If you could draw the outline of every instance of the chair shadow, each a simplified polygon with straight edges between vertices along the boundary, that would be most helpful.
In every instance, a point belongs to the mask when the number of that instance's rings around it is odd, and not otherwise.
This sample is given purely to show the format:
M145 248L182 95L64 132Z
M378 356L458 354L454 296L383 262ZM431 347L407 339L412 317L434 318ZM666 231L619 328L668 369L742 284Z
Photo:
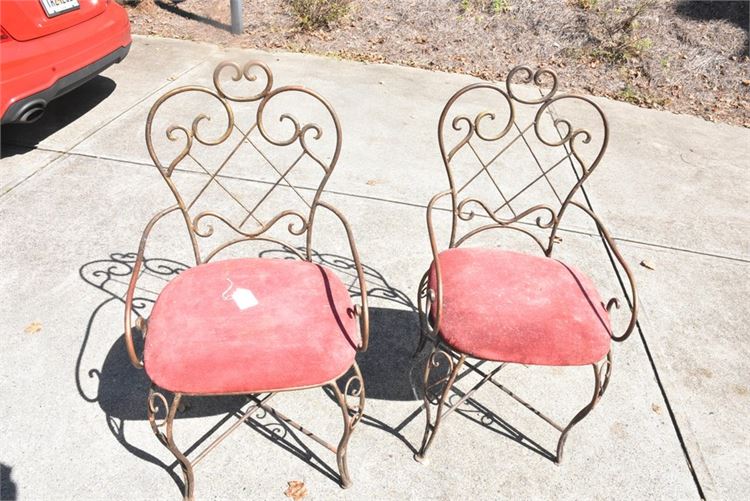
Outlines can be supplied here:
M394 426L365 412L360 423L379 429L395 437L414 453L417 452L413 444L403 435L402 430L422 412L422 398L420 388L423 369L417 365L418 360L414 356L419 340L419 320L416 306L404 292L394 287L380 271L363 263L363 271L366 278L368 299L371 305L373 299L395 306L395 308L369 306L370 333L368 351L357 354L356 359L365 383L365 393L368 400L373 399L397 401L416 401L420 404L408 417ZM345 274L353 274L356 270L354 261L350 258L337 255L313 252L313 261ZM281 248L260 252L261 257L289 259L295 259L294 252ZM355 298L362 295L355 280L348 292ZM340 379L339 388L345 390L342 382L352 375L351 371ZM335 402L335 394L326 387L326 395ZM304 252L305 248L296 248L300 252Z
M11 124L3 125L0 136L2 141L2 157L11 156L23 152L23 150L17 151L13 148L5 148L6 146L17 147L34 148L43 140L74 122L93 109L108 97L116 89L116 83L109 78L99 75L79 87L49 103L45 112L40 119L32 124Z
M374 299L398 307L390 308L369 306L370 330L368 350L356 356L365 384L365 398L401 401L419 401L419 406L409 416L396 425L392 425L365 412L360 423L379 429L395 437L414 453L416 448L401 432L422 410L422 399L419 390L423 370L415 364L414 353L418 344L419 319L416 306L406 294L394 287L380 271L363 263L363 271L366 278L370 303ZM315 262L344 273L352 273L356 270L352 258L315 252L313 257ZM280 257L286 259L294 259L294 253L284 248L262 252L261 257ZM354 298L359 297L361 293L355 280L349 292ZM331 400L335 401L333 391L325 390ZM349 371L340 381L344 381L354 373ZM304 247L296 250L304 252ZM340 384L342 392L344 387Z
M465 418L477 424L506 438L511 440L546 459L554 463L556 460L556 455L529 437L488 408L473 398L469 398L464 403L465 407L456 409L456 413ZM462 393L458 390L452 397L461 397Z
M106 259L92 261L83 265L79 270L80 277L86 282L106 294L107 298L95 308L88 321L75 367L75 382L79 394L85 401L98 404L104 413L108 428L117 441L130 453L161 468L167 472L181 490L185 487L182 479L175 471L178 462L167 463L128 441L125 432L128 421L147 421L146 400L150 383L144 371L136 368L131 364L126 354L124 333L117 334L115 342L109 349L101 366L84 370L83 362L87 347L92 340L92 336L96 331L97 319L115 310L124 311L124 293L132 273L136 255L132 253L113 253ZM178 414L178 419L191 417L216 415L233 413L247 402L239 397L218 397L214 399L188 399L188 408ZM159 276L165 281L179 274L187 265L166 259L152 259L144 263L144 272ZM144 295L134 299L134 309L137 313L145 310L155 299ZM140 352L142 340L135 338L136 348ZM96 388L93 392L84 388L92 385ZM198 445L208 437L199 439Z
M145 372L132 366L127 356L125 337L120 329L108 327L104 333L97 327L104 317L109 318L116 312L119 319L124 306L124 299L136 257L135 253L113 253L108 258L87 262L78 270L82 280L104 293L105 298L93 311L86 326L75 368L75 382L79 393L85 401L99 404L111 434L128 452L163 469L179 488L183 488L176 461L168 463L133 444L125 435L128 421L147 422L146 399L150 382ZM370 345L367 352L358 354L357 360L366 383L366 395L368 399L418 402L418 406L404 419L394 425L370 414L365 414L360 422L394 436L414 453L418 449L403 435L403 429L423 412L421 381L426 359L413 357L418 341L418 315L412 302L403 292L393 287L380 272L370 267L364 267L368 283L368 299L378 298L380 303L392 304L398 308L370 307ZM311 450L284 421L259 408L245 423L252 430L304 462L327 478L339 483L339 473ZM253 403L255 396L191 397L183 399L186 407L178 412L177 419L215 416L219 418L211 428L185 451L187 455L199 448L220 428L232 419L240 418ZM474 400L469 398L456 412L552 460L553 455ZM165 283L187 268L185 264L166 259L153 258L144 260L142 272ZM101 364L86 369L84 361L88 346L103 335L115 339ZM355 268L350 259L330 254L314 253L313 261L347 272ZM139 290L134 301L134 313L145 316L158 294L155 290ZM269 258L286 258L293 254L282 249L261 252L259 256ZM350 291L355 298L360 292L355 284ZM135 338L136 348L140 353L143 341ZM335 398L329 388L323 389L334 402Z
M363 270L368 282L368 299L377 298L401 307L396 309L370 306L370 343L367 351L356 356L365 382L367 399L378 399L394 401L418 401L420 405L397 424L391 425L367 413L362 418L362 423L390 434L399 440L414 454L419 451L401 431L423 412L422 379L427 358L420 360L415 352L418 344L419 321L417 308L407 295L390 285L387 279L376 269L363 264ZM555 455L473 398L469 398L454 412L506 438L507 438L555 463ZM354 271L354 261L341 256L315 253L314 258L317 262L341 271ZM451 400L462 397L462 390L455 388ZM293 253L283 250L270 251L264 254L289 252L287 258L293 258ZM352 295L357 297L359 290L349 290ZM457 380L469 375L467 370ZM330 398L334 399L332 392L327 392ZM304 247L296 250L304 252ZM341 380L346 380L350 373Z
M368 399L394 400L396 401L421 400L414 385L414 364L413 355L418 343L419 321L416 306L404 292L392 286L385 276L379 270L364 264L362 266L368 288L367 292L368 302L377 301L398 307L394 308L369 306L370 333L368 350L357 355L357 361L366 384L366 395ZM312 257L315 262L354 278L356 270L355 262L350 258L332 254L313 252ZM296 259L295 254L289 250L282 248L262 251L259 257L289 259ZM348 288L352 297L356 298L361 296L357 280ZM304 254L304 247L296 250Z
M80 278L107 296L93 311L86 326L75 368L75 382L80 396L88 402L98 404L103 413L110 432L128 452L165 470L179 488L183 489L183 481L177 473L178 462L167 463L130 442L125 435L128 421L147 421L146 397L151 383L144 371L133 366L128 359L124 335L120 329L101 332L99 318L110 317L124 308L124 300L136 257L135 253L113 253L106 258L86 263L79 268ZM400 400L418 400L409 378L413 366L411 356L417 344L417 318L408 296L389 285L382 273L366 266L367 281L373 284L368 293L369 298L378 297L410 310L373 307L369 308L371 323L371 344L367 352L358 356L358 362L366 382L368 398ZM252 430L300 459L329 479L339 483L339 473L302 442L298 433L281 420L259 408L245 424ZM177 419L214 416L220 417L207 432L187 449L187 455L196 450L227 422L244 414L245 408L252 405L252 396L227 396L223 397L190 397L182 400L188 403L177 415ZM142 272L165 283L187 268L186 264L166 259L153 258L144 260ZM101 365L85 368L84 361L88 345L103 335L116 339L108 349ZM134 312L145 317L158 294L157 290L139 289L134 300ZM352 261L342 257L329 254L314 253L313 261L344 271L355 269ZM292 253L282 249L261 252L261 258L289 258ZM141 353L143 341L134 336L137 352ZM361 293L354 285L350 292L356 297ZM362 422L376 422L371 417ZM329 389L325 392L334 400Z

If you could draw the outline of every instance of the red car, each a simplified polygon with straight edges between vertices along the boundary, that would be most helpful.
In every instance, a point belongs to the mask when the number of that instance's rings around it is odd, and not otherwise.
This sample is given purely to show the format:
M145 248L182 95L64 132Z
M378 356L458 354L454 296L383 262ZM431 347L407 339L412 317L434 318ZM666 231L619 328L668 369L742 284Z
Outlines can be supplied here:
M0 110L2 123L30 123L40 118L49 102L81 85L111 65L122 61L128 53L131 42L129 19L125 10L113 0L0 0Z

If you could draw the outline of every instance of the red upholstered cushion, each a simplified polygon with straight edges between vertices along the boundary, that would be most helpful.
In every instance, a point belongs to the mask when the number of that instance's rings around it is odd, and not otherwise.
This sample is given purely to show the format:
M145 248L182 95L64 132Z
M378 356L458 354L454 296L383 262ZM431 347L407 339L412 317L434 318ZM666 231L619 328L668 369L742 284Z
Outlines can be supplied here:
M481 359L539 365L584 365L599 361L608 353L610 344L610 328L609 317L591 280L577 270L554 259L494 249L457 248L444 251L439 255L443 290L443 306L439 329L445 342L457 350ZM430 288L435 288L434 268L429 277Z
M329 269L304 261L247 258L219 261L188 269L168 283L157 299L150 317L144 351L144 367L152 381L163 389L191 394L251 393L320 385L336 378L348 370L354 361L359 334L350 296L345 286Z

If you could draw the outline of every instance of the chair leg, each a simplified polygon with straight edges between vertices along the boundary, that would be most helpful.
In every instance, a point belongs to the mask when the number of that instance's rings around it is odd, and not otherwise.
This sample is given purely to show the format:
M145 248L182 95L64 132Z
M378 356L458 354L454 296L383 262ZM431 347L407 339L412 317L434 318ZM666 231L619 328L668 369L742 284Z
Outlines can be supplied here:
M595 377L595 385L592 399L589 404L576 414L567 426L563 430L558 442L555 460L556 465L562 462L564 446L568 435L571 429L591 412L601 398L608 384L610 378L612 366L611 350L607 355L603 364L592 364ZM606 370L602 383L602 370Z
M165 396L152 385L148 395L147 415L153 431L161 443L165 445L175 457L179 463L183 472L184 486L183 499L186 501L194 501L194 477L192 465L185 455L179 450L175 444L173 436L173 425L175 416L177 412L182 394L176 393L170 406ZM162 405L167 414L165 418L161 420L157 420L156 415ZM165 431L160 430L165 426Z
M426 424L422 443L419 452L413 457L419 462L424 462L426 454L433 441L442 419L443 415L443 407L452 387L456 377L465 360L466 355L462 354L456 364L449 354L445 351L441 349L439 344L436 344L426 364L423 382L423 391L424 405L426 416ZM432 383L429 380L432 369L440 366L440 357L442 357L447 361L449 372L446 376ZM435 395L431 398L431 390L439 385L445 381L445 385L439 396ZM437 407L435 415L434 423L431 423L432 412L430 405L436 399Z
M604 362L606 369L600 392L600 399L604 395L609 383L611 374L613 361L612 352L610 351L607 355L605 362Z
M336 451L338 467L341 479L341 487L345 489L352 485L351 479L348 468L347 455L348 443L353 430L364 414L365 400L365 393L364 382L362 375L358 366L355 361L352 367L356 373L345 382L343 393L339 388L337 382L330 385L341 408L344 422L344 430ZM347 401L347 396L358 397L358 403L351 407Z
M428 319L427 316L430 313L427 310L430 305L427 297L428 271L423 276L420 282L418 290L418 300L417 302L419 311L418 311L420 327L419 334L420 332L420 337L418 345L412 357L415 358L422 350L425 347L428 337L426 332ZM425 307L423 307L423 301L425 301Z

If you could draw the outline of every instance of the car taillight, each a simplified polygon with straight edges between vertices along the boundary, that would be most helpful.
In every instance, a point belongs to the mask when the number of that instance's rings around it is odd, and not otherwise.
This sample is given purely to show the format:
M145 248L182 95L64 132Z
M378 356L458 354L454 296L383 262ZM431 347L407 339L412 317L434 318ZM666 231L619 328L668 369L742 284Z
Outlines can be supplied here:
M0 27L0 43L12 40L12 39L9 34L8 34L4 28Z

